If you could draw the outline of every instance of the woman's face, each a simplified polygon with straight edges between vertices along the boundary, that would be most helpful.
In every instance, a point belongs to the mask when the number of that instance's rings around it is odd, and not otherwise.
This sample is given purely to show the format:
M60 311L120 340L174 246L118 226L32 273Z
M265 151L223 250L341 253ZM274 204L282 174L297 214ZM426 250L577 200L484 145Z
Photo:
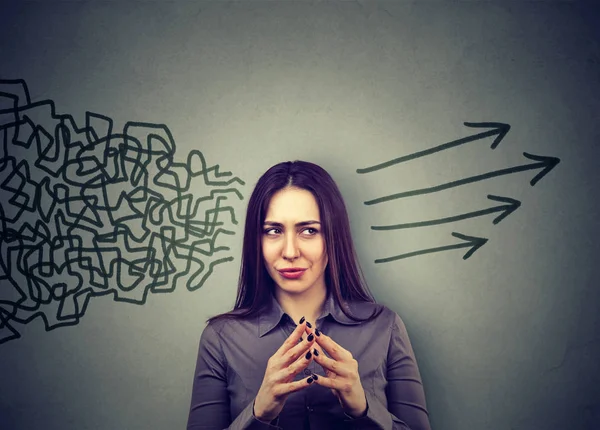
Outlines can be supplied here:
M328 260L326 253L324 237L321 230L320 217L318 205L312 193L306 190L291 187L282 189L273 196L270 202L263 226L262 243L263 257L268 272L282 292L289 294L300 294L316 288L326 290L324 275ZM301 269L301 272L287 272L287 278L281 271L292 268Z

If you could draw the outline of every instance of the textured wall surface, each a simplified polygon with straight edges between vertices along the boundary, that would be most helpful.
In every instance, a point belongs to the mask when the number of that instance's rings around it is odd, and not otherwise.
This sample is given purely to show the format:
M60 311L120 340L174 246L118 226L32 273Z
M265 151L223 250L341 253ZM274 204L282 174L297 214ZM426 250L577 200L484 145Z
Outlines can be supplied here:
M271 164L299 158L320 164L333 175L345 198L362 267L374 295L404 318L422 373L432 425L437 430L600 429L600 233L598 191L600 149L600 16L593 4L575 1L355 2L230 2L0 2L0 428L12 430L47 429L172 429L185 427L199 337L209 316L230 309L234 303L246 204L255 181Z

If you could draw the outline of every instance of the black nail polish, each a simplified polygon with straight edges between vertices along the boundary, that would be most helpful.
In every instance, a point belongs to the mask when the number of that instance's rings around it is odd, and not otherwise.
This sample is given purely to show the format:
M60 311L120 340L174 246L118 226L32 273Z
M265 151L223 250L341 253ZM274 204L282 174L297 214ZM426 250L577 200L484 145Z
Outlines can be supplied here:
M303 341L303 337L301 336L299 340L299 342L302 342Z
M304 316L300 319L299 324L301 324L305 321L305 317Z
M321 333L317 327L315 330L315 334L318 336L320 336Z
M312 333L307 337L307 341L310 342L314 339L314 337Z
M312 374L311 376L315 381L318 380L318 376L316 374Z
M305 356L305 357L308 361L311 357L311 353L309 350Z
M313 382L313 378L311 377L310 376L307 380L307 383L310 384Z
M315 347L314 350L314 355L317 356L319 355L319 353L317 349Z
M307 321L306 324L308 328L312 328L312 327L311 323Z

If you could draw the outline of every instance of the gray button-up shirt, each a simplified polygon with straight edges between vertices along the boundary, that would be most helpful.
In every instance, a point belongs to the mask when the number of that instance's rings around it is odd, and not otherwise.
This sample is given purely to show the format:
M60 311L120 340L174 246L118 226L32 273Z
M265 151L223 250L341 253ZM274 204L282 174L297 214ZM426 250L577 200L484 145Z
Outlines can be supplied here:
M192 392L192 397L187 430L242 430L309 429L322 430L341 429L430 430L425 394L414 353L404 324L398 315L386 307L379 316L368 322L356 322L346 316L329 294L319 318L313 324L352 354L358 362L361 381L367 400L367 415L354 420L345 414L339 402L329 388L313 384L297 392L290 394L278 418L269 424L257 420L253 414L253 402L262 382L268 360L297 326L273 298L270 309L251 319L219 319L207 325L201 336ZM363 318L369 316L378 304L354 302L349 305L353 315ZM324 375L322 367L312 360L308 368L313 374ZM306 373L300 372L295 379L307 378Z

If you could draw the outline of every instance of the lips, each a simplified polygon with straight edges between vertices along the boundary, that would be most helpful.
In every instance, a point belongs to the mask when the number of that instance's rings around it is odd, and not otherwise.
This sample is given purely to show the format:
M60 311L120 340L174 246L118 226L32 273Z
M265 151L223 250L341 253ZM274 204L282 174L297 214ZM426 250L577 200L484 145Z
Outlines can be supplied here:
M302 268L298 268L294 267L296 268L288 268L278 269L279 272L287 273L288 272L298 272L306 270L307 269Z
M280 274L284 277L288 279L296 279L302 276L302 275L306 270L307 269L299 268L284 268L286 269L282 269L278 270Z

